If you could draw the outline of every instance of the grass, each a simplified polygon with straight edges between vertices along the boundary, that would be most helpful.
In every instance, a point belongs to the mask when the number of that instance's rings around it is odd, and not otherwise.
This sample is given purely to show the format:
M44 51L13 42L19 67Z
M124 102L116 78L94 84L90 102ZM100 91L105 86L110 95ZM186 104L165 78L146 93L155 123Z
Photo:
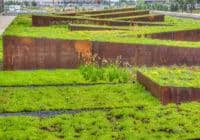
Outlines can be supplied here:
M122 68L118 66L120 65L115 64L107 65L109 66L100 67L95 64L90 64L88 65L84 65L80 67L80 71L83 76L86 80L90 80L92 82L102 81L106 81L118 83L125 83L131 81L132 72L126 68Z
M99 17L104 16L108 16L106 15L111 16L113 15L114 17L114 15L123 14L127 14L125 13L129 14L128 13L132 14L140 12L148 12L148 10L132 10L128 11L117 12L111 13L107 13L93 14L90 16L95 17L101 16Z
M158 68L148 68L150 69L144 68L139 71L143 73L143 74L151 79L157 83L162 86L166 86L181 87L187 87L200 88L200 71L199 67L188 68L186 67L168 67L170 68L165 67L162 67Z
M89 83L83 77L79 71L80 70L37 70L35 71L1 71L0 74L0 86L33 86L38 85L36 86L49 85L54 85L73 84L80 84Z
M45 118L41 119L36 117L1 117L0 120L0 139L8 140L11 139L19 139L23 140L28 139L68 139L101 139L105 140L110 139L133 139L156 140L163 140L192 139L196 139L200 138L200 127L199 123L200 119L197 114L200 114L199 109L199 104L195 103L191 103L189 104L180 106L177 112L177 106L173 105L166 107L158 107L154 106L153 108L139 107L116 109L109 112L99 112L99 111L88 113L82 113L74 115L61 115L51 118ZM192 105L192 109L190 108Z
M149 14L147 15L142 15L134 16L124 17L116 18L114 19L120 20L133 19L135 19L145 17L150 17L163 16L160 14Z
M98 27L96 28L100 27L99 28L111 29L115 30L113 29L120 30L118 29L127 30L130 28L126 26L111 26L103 25L99 25L85 24L71 24L68 26L72 25L70 26L82 27L86 27L93 28Z
M178 47L178 46L185 47L192 47L199 48L200 44L199 42L174 41L161 40L157 40L149 38L139 38L133 37L139 34L157 33L162 32L177 31L182 30L199 29L200 27L200 21L196 20L184 19L182 19L171 17L166 16L165 21L166 24L172 24L175 26L155 26L151 27L147 26L137 27L139 26L131 27L130 27L129 31L77 31L71 32L65 27L60 26L39 27L32 27L31 20L31 16L29 15L19 15L15 20L7 29L3 35L14 36L30 37L37 38L53 38L71 40L84 40L114 42L124 43L135 44L151 44L156 46L159 45L171 46Z
M57 87L35 88L5 88L0 90L0 112L15 112L28 111L51 110L81 109L108 108L120 108L124 107L143 106L152 106L159 105L159 101L150 95L140 84L136 83L137 84L128 84L108 85L104 85L80 87Z
M0 87L19 86L44 86L65 85L85 84L110 83L125 83L130 82L135 79L134 75L134 71L130 70L126 68L121 68L117 65L113 64L105 67L98 67L95 65L82 65L79 69L73 70L66 70L62 69L54 70L44 70L22 71L0 71Z

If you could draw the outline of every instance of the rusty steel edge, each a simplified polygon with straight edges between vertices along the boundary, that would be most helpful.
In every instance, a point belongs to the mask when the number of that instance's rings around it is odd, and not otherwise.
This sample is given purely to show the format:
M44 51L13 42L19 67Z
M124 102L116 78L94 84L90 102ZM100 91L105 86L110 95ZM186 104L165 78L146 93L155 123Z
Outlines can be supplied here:
M137 21L138 22L121 21L116 21L118 20L112 21L113 20L108 20L102 19L104 20L98 19L92 18L94 19L88 18L82 18L66 17L47 16L33 15L32 15L32 26L40 27L41 26L46 26L58 24L89 24L100 25L117 26L135 26L133 25L142 26L172 26L168 24L165 24L152 23Z
M160 100L163 105L166 105L170 103L179 103L195 101L200 101L200 88L184 87L178 87L166 86L162 86L157 83L153 81L148 77L143 74L139 71L137 71L137 79L146 89L150 91L152 95Z
M44 69L67 68L77 68L84 61L91 62L92 56L96 55L100 58L98 62L101 64L104 59L111 61L111 62L116 61L117 58L121 57L120 64L128 64L132 66L159 66L163 65L167 66L174 65L183 65L192 66L194 65L199 66L200 64L200 48L171 47L167 46L162 46L135 44L105 42L77 40L50 39L46 38L17 37L8 36L3 36L3 55L4 59L3 66L4 70L32 69Z
M198 42L200 41L200 29L194 29L190 30L176 31L171 32L167 32L159 33L150 34L144 35L147 37L151 37L153 39L169 40L185 41L189 41Z
M112 13L117 12L128 11L133 10L134 12L135 8L136 7L131 7L129 8L119 8L115 9L103 10L89 11L82 12L78 12L68 13L60 14L58 15L67 16L74 16L82 14L101 14Z

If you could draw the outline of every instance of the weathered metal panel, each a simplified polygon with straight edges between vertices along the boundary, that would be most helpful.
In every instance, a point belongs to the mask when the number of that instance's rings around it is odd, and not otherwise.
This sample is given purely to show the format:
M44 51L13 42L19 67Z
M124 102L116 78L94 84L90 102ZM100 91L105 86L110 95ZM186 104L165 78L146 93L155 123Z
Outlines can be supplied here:
M139 72L137 72L137 80L149 90L153 96L161 100L161 103L165 105L171 103L178 103L185 102L196 101L200 101L200 88L182 87L177 87L161 86L156 83L146 76Z
M200 41L200 29L195 29L191 30L179 31L172 32L158 33L145 35L148 36L149 36L154 39L170 40L185 41L191 41L196 42Z
M129 63L127 64L140 66L144 65L148 66L173 65L186 65L190 66L194 65L199 66L200 64L200 49L198 48L175 47L159 46L150 45L132 44L119 43L101 42L82 41L53 39L37 38L10 37L7 36L3 37L4 43L4 70L27 69L44 69L67 68L77 68L81 63L86 62L91 62L92 56L97 55L99 64L101 64L103 58L104 59L114 62L117 58L121 65L122 64Z
M91 57L91 42L85 41L84 42L76 41L59 40L53 39L38 39L34 38L14 37L3 37L4 42L4 67L3 65L4 70L8 70L35 69L46 69L67 68L75 68L79 66L81 61L81 59L89 59L85 57ZM82 46L78 45L77 46L77 42L82 44Z

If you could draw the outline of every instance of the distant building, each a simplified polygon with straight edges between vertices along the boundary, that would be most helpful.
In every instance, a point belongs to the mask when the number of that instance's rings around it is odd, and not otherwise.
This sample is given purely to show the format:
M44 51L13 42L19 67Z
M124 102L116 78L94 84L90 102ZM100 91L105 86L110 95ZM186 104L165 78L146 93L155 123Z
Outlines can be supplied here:
M0 0L0 13L3 12L4 8L4 1L2 0Z

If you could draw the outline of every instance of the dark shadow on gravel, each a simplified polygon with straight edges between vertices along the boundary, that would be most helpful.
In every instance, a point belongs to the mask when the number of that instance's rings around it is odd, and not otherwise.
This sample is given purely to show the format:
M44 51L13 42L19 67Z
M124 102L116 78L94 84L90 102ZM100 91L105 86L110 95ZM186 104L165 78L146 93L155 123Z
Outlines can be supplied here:
M134 80L133 82L119 83L98 83L88 84L90 83L86 84L65 84L51 85L32 85L28 86L24 85L19 86L21 85L17 86L19 85L13 86L0 86L0 88L38 88L42 87L40 88L45 87L82 87L87 86L85 87L90 86L105 85L115 85L128 84L132 84L136 82Z
M71 115L84 112L88 112L103 111L110 111L113 109L109 108L98 108L96 109L88 109L72 110L56 110L46 111L42 111L26 112L21 112L5 113L0 113L0 117L4 117L17 116L33 116L42 118L49 117L54 117L58 115L67 114L71 114Z

